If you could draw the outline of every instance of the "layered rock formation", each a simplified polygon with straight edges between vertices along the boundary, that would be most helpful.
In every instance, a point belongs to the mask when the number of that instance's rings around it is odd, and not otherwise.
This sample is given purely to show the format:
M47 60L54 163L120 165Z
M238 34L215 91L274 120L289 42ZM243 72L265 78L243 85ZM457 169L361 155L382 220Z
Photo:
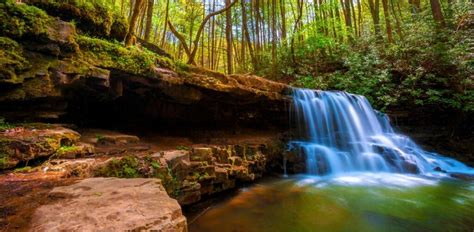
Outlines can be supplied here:
M1 8L5 22L15 21L24 22L26 26L22 31L7 23L0 32L0 42L6 49L1 63L0 86L0 115L10 120L36 120L60 122L67 121L83 125L107 126L120 124L124 126L140 122L146 126L167 127L185 126L190 124L203 126L216 125L222 127L246 125L280 126L286 124L286 110L288 86L251 75L227 75L191 66L177 65L161 53L154 53L140 46L125 48L120 44L79 34L73 24L53 18L37 8L24 4L19 5L8 1ZM68 6L63 7L78 14L65 14L82 19L79 27L83 30L89 28L106 38L112 33L111 26L115 19L111 20L109 25L85 25L93 15L89 15ZM49 4L43 1L30 1L34 4L62 19L71 20L55 8L63 5Z
M254 134L247 137L243 134L232 140L232 135L225 134L217 139L207 136L207 144L200 143L201 137L193 140L177 137L161 137L157 140L141 141L139 137L125 134L114 131L100 130L83 130L83 136L74 130L58 125L32 124L11 125L10 129L0 133L2 164L0 170L16 167L18 171L32 175L53 174L57 177L71 178L109 177L132 178L142 177L160 179L170 195L178 200L180 204L185 205L195 203L206 197L238 186L243 183L253 182L269 172L281 172L281 154L285 151L285 146L278 134ZM31 168L28 163L40 163L38 167ZM27 169L20 168L27 165Z
M30 120L67 121L86 124L92 123L96 125L128 123L133 120L162 127L185 124L218 124L228 126L243 123L280 125L286 123L285 114L287 99L288 86L253 76L229 76L193 67L174 67L167 58L136 48L127 49L113 43L77 35L72 25L55 19L44 31L45 40L33 43L29 43L27 38L21 37L15 41L5 38L12 48L12 53L25 59L21 68L8 63L4 65L5 70L10 70L0 78L0 113L9 120Z

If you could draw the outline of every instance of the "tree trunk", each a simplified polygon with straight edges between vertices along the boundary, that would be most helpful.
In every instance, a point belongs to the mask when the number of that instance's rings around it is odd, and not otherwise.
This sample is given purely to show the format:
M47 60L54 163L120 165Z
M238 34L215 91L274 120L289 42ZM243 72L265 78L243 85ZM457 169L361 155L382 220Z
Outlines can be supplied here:
M121 16L124 16L124 8L125 0L121 0Z
M379 8L380 0L375 0L375 3L374 0L368 0L369 4L370 11L373 21L374 29L376 37L379 42L383 39L382 38L380 31L380 23Z
M394 16L395 20L397 33L400 39L403 40L403 35L401 27L400 19L398 14L397 13L395 9L394 2L394 0L390 0L390 3L392 11L392 15Z
M304 0L297 0L298 5L297 8L297 18L294 25L294 29L293 31L294 35L291 38L290 50L293 62L293 65L297 66L296 65L295 48L294 50L295 45L294 38L296 35L299 24L300 21L302 17L303 1Z
M358 36L360 37L361 36L362 26L362 19L363 21L362 14L362 8L361 4L362 4L360 0L357 0L358 16L358 24L359 32Z
M391 28L390 17L388 6L388 0L382 0L383 9L385 22L386 26L387 39L389 43L393 43L392 26Z
M355 38L358 34L358 29L359 31L358 27L355 11L354 4L352 0L348 0L350 4L351 11L352 17L352 23L354 30L354 32Z
M260 46L261 45L260 40L260 13L259 4L259 0L255 0L255 20L256 24L255 28L256 40L256 50L257 56L259 56Z
M161 40L161 46L164 47L166 39L167 26L169 10L169 1L171 0L167 0L166 3L165 15L165 19L163 27L163 32Z
M444 27L446 26L445 23L444 17L441 10L441 6L439 0L430 0L430 2L432 13L434 19L438 24L439 26Z
M233 71L233 57L232 38L232 12L230 6L226 11L226 25L225 29L226 33L227 51L227 73L232 75ZM230 0L226 0L226 7L231 5L229 4L231 4Z
M341 6L343 10L345 22L347 32L349 41L350 40L352 40L352 25L351 14L350 1L353 1L351 0L341 0Z
M241 0L241 12L242 16L241 35L241 56L242 64L241 66L243 71L247 70L246 69L246 61L245 63L246 57L246 35L245 37L247 23L246 6L246 0Z
M214 69L215 61L216 46L215 33L215 18L212 18L211 27L211 57L210 68L213 69ZM215 0L213 0L212 9L212 11L215 11Z
M140 20L139 27L138 27L136 32L138 36L138 37L143 38L144 32L144 27L145 15L146 15L144 11L145 11L147 7L147 3L144 1L142 4L142 9L140 9Z
M137 20L139 16L141 7L144 0L135 0L135 2L133 12L131 18L129 27L128 32L125 38L125 46L128 46L126 47L133 45L135 38L135 30L137 22Z
M147 13L146 19L146 23L144 39L145 41L149 42L152 26L153 11L154 1L155 0L148 0Z
M271 12L272 18L271 24L272 23L271 29L272 33L272 62L273 70L272 68L273 76L275 79L276 69L277 64L276 66L277 57L276 53L277 41L276 22L276 12L275 8L277 7L276 4L276 0L272 0L272 8Z
M286 28L286 15L285 4L285 0L280 0L280 4L281 22L281 37L283 46L285 46L286 48L287 43L286 39L287 35Z

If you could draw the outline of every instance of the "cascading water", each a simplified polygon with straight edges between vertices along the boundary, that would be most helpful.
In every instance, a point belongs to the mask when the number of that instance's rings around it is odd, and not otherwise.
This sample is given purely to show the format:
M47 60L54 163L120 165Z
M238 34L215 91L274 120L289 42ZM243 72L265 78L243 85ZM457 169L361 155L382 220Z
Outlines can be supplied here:
M387 116L372 109L368 101L364 97L343 92L294 89L294 101L292 113L297 140L290 142L291 149L296 150L306 159L307 171L310 175L292 175L282 179L268 179L238 192L236 195L215 207L210 207L190 224L190 232L212 232L229 231L237 227L242 231L276 232L301 231L471 231L474 226L474 182L444 178L450 175L465 178L474 177L474 170L457 161L423 150L407 137L394 132ZM297 159L290 153L285 153L283 157L284 174L288 163L291 170L300 170L300 165L291 166ZM458 175L449 174L455 171Z
M458 161L425 151L419 147L409 138L403 135L395 133L389 122L389 118L385 115L375 111L365 97L340 91L321 91L305 89L294 89L293 98L294 103L293 118L296 123L296 133L300 138L290 142L290 147L297 150L306 157L306 166L308 174L321 175L337 174L352 172L387 172L432 174L438 171L451 172L474 173L474 169L470 168Z

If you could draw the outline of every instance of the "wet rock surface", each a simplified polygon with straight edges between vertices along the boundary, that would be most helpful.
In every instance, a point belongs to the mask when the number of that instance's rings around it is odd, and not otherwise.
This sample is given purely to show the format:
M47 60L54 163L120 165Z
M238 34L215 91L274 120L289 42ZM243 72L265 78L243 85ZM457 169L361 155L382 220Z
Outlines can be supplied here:
M152 179L89 178L68 186L56 187L49 194L50 198L61 198L54 203L44 205L35 210L32 221L31 229L37 231L48 231L52 229L60 231L115 231L134 230L177 231L187 231L186 218L182 215L180 207L176 200L169 197L159 180Z

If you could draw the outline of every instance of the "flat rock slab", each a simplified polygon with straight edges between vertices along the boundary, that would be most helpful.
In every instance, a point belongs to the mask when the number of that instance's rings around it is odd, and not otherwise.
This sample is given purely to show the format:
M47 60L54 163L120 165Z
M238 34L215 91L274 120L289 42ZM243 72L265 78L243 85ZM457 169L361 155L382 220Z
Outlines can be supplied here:
M89 178L69 186L56 187L50 193L50 197L59 199L52 204L40 206L33 215L31 230L36 231L148 231L163 231L168 232L187 231L186 219L182 214L181 209L177 201L169 197L158 179L146 179L142 178L132 179L104 178Z

